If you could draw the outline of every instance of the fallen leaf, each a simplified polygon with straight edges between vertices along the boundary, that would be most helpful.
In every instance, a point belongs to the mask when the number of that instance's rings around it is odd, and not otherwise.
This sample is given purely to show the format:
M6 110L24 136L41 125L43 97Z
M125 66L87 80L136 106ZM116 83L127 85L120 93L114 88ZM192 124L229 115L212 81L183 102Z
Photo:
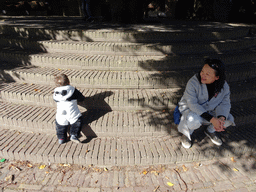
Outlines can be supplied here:
M168 187L169 186L173 186L174 184L170 182L167 182Z
M16 170L18 171L22 171L21 170L20 168L15 166L11 164L11 167Z
M231 161L234 162L236 162L234 158L235 157L231 157Z
M46 166L47 165L42 165L38 168L40 169L44 169Z
M233 171L240 171L238 169L234 168L233 167Z
M160 174L156 171L151 171L151 173L156 175L157 176Z
M153 192L156 192L160 187L160 185L158 185L154 190Z
M108 171L108 169L106 168L104 168L104 171Z
M29 168L33 167L33 165L29 163L28 162L27 167L31 167Z
M182 167L184 172L188 171L188 169L184 164Z
M5 181L8 181L13 182L14 178L14 175L9 175L11 176L5 177Z
M148 173L145 169L145 171L143 171L143 174L146 175Z

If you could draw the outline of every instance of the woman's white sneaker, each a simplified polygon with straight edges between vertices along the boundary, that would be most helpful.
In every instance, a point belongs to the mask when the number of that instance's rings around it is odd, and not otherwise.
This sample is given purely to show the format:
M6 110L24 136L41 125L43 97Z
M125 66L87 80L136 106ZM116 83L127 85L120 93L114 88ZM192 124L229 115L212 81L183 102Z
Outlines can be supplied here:
M189 141L189 137L188 139L184 134L181 138L181 142L183 147L187 149L191 147L192 144L190 140Z
M215 145L221 146L222 144L222 143L221 139L217 136L215 132L211 133L210 133L206 128L205 133L211 140Z

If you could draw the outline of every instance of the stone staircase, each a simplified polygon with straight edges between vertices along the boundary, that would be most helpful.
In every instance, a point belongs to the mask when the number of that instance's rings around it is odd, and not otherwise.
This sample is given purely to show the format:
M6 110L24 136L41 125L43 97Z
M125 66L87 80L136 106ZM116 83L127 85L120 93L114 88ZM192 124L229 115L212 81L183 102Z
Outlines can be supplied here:
M0 157L19 160L27 160L38 162L89 164L102 165L142 165L174 163L179 162L204 160L235 155L253 154L255 145L255 125L256 87L255 83L256 75L256 37L250 32L256 27L231 24L217 23L174 21L165 24L137 25L97 24L83 24L75 19L67 20L44 18L43 22L37 19L31 21L23 20L16 23L5 21L0 27L0 60L1 64L0 79L1 100L0 113ZM235 117L237 126L229 129L225 132L220 134L225 143L222 147L217 147L210 143L200 129L195 134L195 142L192 148L187 150L180 147L180 137L172 119L172 112L182 94L188 79L199 70L205 57L220 58L227 66L227 79L231 88L232 113ZM68 75L72 85L76 86L87 98L85 106L79 106L85 121L82 132L81 145L70 142L60 146L55 135L55 103L52 98L54 86L53 77L61 72Z

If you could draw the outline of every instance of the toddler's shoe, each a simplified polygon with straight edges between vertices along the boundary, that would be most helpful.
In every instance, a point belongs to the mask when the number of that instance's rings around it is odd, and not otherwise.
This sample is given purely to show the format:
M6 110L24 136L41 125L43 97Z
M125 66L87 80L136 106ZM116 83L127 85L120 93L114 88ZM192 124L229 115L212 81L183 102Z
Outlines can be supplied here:
M71 135L70 140L76 143L80 143L80 141L75 135Z
M66 142L64 141L66 140L62 139L57 140L59 141L59 144L64 144Z

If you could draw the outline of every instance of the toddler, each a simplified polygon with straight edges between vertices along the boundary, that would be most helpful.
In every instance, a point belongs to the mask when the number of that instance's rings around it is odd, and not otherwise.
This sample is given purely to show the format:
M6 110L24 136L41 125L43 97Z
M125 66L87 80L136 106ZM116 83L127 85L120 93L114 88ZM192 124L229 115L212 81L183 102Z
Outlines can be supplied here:
M81 143L80 142L78 138L78 135L81 129L82 121L82 117L81 113L78 108L77 101L81 102L85 100L85 98L80 91L79 91L74 87L70 85L70 82L66 74L61 74L56 76L55 77L55 83L57 87L54 90L53 98L56 103L57 103L56 124L56 130L59 143L60 144L64 144L67 140L67 131L69 124L70 126L70 140L77 143Z

